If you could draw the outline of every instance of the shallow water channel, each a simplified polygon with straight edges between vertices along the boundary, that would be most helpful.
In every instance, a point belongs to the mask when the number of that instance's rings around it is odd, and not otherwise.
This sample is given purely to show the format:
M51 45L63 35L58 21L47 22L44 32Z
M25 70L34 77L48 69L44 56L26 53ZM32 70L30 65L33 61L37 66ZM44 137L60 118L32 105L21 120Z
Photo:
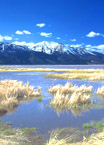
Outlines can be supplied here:
M30 84L36 88L41 87L43 97L42 102L39 102L35 99L32 101L28 103L24 103L24 102L15 110L11 113L9 114L5 114L5 115L0 117L0 118L4 123L9 122L11 122L13 127L18 128L30 127L34 127L37 128L38 133L43 136L47 136L48 132L54 130L52 129L61 128L75 128L82 129L83 122L84 123L89 123L92 121L101 121L104 117L104 108L94 108L83 111L73 110L69 110L66 112L64 111L59 113L55 111L55 109L48 106L50 98L53 97L53 96L48 93L48 89L52 86L59 84L64 85L67 81L72 83L74 86L75 84L79 86L84 84L87 86L91 85L92 87L93 85L93 94L97 89L97 88L102 86L104 85L104 81L93 81L73 80L53 79L47 79L42 76L43 75L48 73L55 73L53 72L0 72L0 80L10 79L14 80L23 81L23 83L29 82ZM94 96L96 101L97 101L103 105L104 107L104 100L95 96Z

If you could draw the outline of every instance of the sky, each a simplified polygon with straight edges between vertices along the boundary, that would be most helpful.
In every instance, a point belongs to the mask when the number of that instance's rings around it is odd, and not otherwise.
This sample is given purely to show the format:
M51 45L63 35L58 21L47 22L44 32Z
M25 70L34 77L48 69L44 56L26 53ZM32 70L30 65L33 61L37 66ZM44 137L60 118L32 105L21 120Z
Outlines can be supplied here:
M92 49L96 47L98 49L102 51L104 51L104 0L0 0L0 41L30 46L32 46L36 43L43 41L53 41L66 44L77 47L85 47L88 49Z

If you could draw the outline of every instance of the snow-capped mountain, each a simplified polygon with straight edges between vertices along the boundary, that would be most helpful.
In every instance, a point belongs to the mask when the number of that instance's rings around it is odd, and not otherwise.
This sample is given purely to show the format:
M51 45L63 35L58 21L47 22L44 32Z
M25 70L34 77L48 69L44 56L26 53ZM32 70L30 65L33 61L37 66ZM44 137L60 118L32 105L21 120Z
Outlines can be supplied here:
M99 53L93 50L94 51L90 51L84 48L80 48L72 47L71 46L67 44L63 44L55 42L50 42L45 41L41 42L36 44L35 43L33 47L22 46L14 44L4 43L0 43L0 64L56 64L68 64L104 64L104 55L103 53Z
M65 54L63 53L68 54L79 55L90 54L95 55L94 51L87 50L86 48L73 47L67 44L64 44L51 41L50 42L46 41L44 41L34 44L34 46L32 47L23 46L14 44L6 43L0 43L0 51L3 52L5 51L10 52L14 52L19 50L20 51L31 51L40 52L48 54L55 54L53 53Z
M34 47L32 49L33 51L42 52L49 54L52 54L57 52L61 54L63 53L70 54L78 55L82 55L87 53L88 54L94 54L92 52L87 50L88 49L82 48L76 48L69 46L71 45L59 43L51 41L50 42L44 41L42 42L40 42L34 45Z

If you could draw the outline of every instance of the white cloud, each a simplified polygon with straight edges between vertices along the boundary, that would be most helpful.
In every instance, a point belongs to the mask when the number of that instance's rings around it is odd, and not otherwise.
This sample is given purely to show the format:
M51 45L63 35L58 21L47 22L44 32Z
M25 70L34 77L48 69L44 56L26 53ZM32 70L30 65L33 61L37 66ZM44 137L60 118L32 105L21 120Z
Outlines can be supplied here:
M32 33L26 30L24 30L22 31L26 34L30 34Z
M18 35L23 35L25 33L22 31L17 30L15 33Z
M71 41L75 42L76 40L77 39L72 39L69 41Z
M52 35L52 33L41 32L40 35L46 37L51 37Z
M41 28L45 26L47 24L43 23L39 23L41 24L36 24L36 26Z
M17 30L15 33L18 35L28 34L28 35L32 33L26 30L22 30L24 31Z
M26 47L32 48L35 44L32 42L26 43L28 42L22 41L23 42L16 41L14 42L12 42L12 44L24 46L28 46Z
M88 37L93 37L100 36L104 37L104 35L102 34L91 31L91 32L86 35Z
M0 35L0 41L9 40L7 41L12 40L12 37L8 36L4 36Z
M59 39L58 40L62 38L58 37L55 39Z

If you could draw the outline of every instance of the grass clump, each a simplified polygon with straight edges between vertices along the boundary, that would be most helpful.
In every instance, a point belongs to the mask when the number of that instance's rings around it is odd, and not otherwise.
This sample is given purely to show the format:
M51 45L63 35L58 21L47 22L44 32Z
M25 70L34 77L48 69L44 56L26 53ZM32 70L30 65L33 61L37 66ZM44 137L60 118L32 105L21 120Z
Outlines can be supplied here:
M64 112L66 112L70 109L73 114L76 115L80 114L81 112L90 109L88 108L92 106L90 99L91 98L87 95L75 92L70 96L66 94L63 94L59 93L59 90L55 95L54 93L54 97L50 102L51 107L55 107L54 108L58 115L62 112L66 111Z
M75 86L74 86L71 84L67 82L65 85L66 86L60 86L58 85L54 86L48 90L50 93L54 94L54 98L51 102L51 104L57 105L61 106L59 105L63 105L67 106L66 105L68 106L78 104L80 105L81 104L89 103L90 101L90 96L85 93L91 92L90 93L92 92L92 86L86 87L85 85L79 86L81 87Z
M3 80L5 81L0 81L0 114L13 111L21 102L25 101L27 102L33 99L34 98L36 98L40 96L41 94L41 90L39 87L37 90L33 89L32 85L31 87L29 83L23 84L23 82L22 81L12 80Z
M75 85L70 84L72 83L67 82L65 85L65 86L58 85L54 86L47 91L53 94L57 92L59 89L59 92L63 94L72 93L76 91L77 92L88 93L92 93L93 86L88 86L88 87L84 85L82 85L79 87Z

